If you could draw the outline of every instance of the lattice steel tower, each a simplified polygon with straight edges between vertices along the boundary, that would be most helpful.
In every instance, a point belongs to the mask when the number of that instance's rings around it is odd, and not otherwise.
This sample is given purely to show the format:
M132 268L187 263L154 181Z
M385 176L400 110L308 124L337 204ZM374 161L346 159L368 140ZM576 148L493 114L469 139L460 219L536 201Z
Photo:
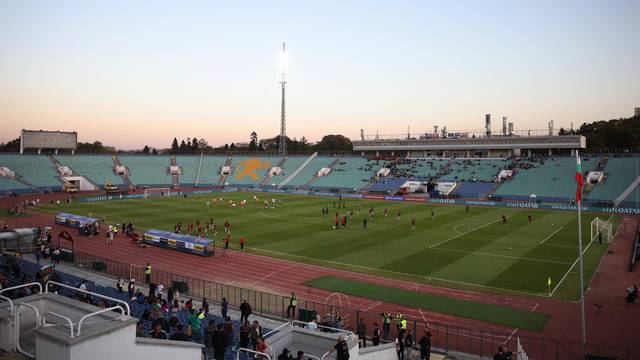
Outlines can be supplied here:
M286 112L285 95L285 91L287 80L287 56L285 43L283 42L282 46L281 61L281 78L279 83L281 84L281 124L280 128L279 149L279 156L283 157L287 157L286 140Z

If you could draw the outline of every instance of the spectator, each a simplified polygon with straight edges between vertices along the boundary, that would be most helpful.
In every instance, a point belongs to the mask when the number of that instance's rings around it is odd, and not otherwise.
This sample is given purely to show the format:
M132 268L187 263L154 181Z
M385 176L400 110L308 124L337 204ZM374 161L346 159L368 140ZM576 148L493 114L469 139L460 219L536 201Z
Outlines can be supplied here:
M257 340L256 348L255 351L262 353L266 353L268 349L268 345L267 344L263 337L259 337ZM265 359L267 358L261 355L258 355L257 357L256 355L256 359Z
M359 347L367 348L366 347L366 338L367 328L365 322L364 324L364 319L361 318L357 326L357 332L356 330L358 337L359 344L358 342Z
M250 331L250 335L252 342L253 349L256 350L257 343L259 338L263 337L262 329L258 322L259 321L254 321Z
M204 343L207 355L206 358L207 359L211 358L212 354L214 354L214 349L213 345L214 337L216 329L216 323L212 320L210 320L205 330L204 337Z
M197 313L192 309L191 308L189 319L189 324L191 327L192 335L193 339L199 342L201 339L201 323L199 315L199 313Z
M379 345L380 341L380 337L381 333L380 329L377 323L374 323L374 329L372 335L372 340L373 346L375 346Z
M342 335L340 335L338 341L328 352L331 353L335 350L337 352L336 356L336 360L348 360L350 356L349 353L349 348L347 343Z
M289 303L287 310L287 318L289 318L291 313L291 318L294 319L295 317L296 309L298 300L294 292L291 292Z
M203 298L202 303L202 307L205 317L208 316L209 312L209 303L208 303L206 298Z
M397 336L395 340L396 348L399 360L404 360L405 344L404 335L403 337L404 333L405 332L400 329L399 328Z
M150 338L167 340L167 336L165 331L163 330L162 329L160 324L158 323L156 323L152 331L149 335Z
M248 348L249 344L251 330L251 326L249 322L245 321L242 326L241 326L238 334L240 341L240 347L243 348Z
M297 354L296 360L303 360L304 358L304 352L302 351L298 351Z
M164 317L161 312L156 311L155 318L152 323L152 328L155 328L155 325L159 324L161 327L163 331L168 332L170 328L169 323Z
M316 319L312 319L311 321L307 323L306 328L310 330L314 330L314 331L318 329L317 321Z
M121 278L119 278L117 284L117 288L119 293L121 294L123 293L123 289L125 285L124 280Z
M639 290L636 284L633 286L627 289L627 296L624 300L628 303L634 303L637 301L640 294Z
M498 351L494 356L493 359L496 360L507 360L506 356L502 347L500 347L499 346Z
M158 284L156 289L156 293L158 300L162 300L162 298L164 291L164 285L160 283L161 284Z
M213 335L212 340L212 345L214 352L213 356L215 360L224 360L225 351L228 345L226 336L223 330L223 325L217 323L216 330Z
M169 304L172 304L174 300L174 292L173 287L169 287L169 288L167 292L167 300Z
M134 296L135 287L134 286L135 279L130 279L129 283L128 284L128 288L129 298L133 298Z
M285 348L281 351L283 352L277 357L277 360L292 360L292 356L290 352L287 348Z
M241 305L240 306L241 315L240 322L248 321L248 317L252 314L252 310L250 304L245 300L243 300Z
M138 321L136 325L136 337L145 337L144 326L144 322L142 321Z
M180 341L190 341L190 340L186 334L185 335L184 329L182 324L178 323L176 326L176 333L171 336L171 340Z
M430 359L431 339L431 334L429 331L425 330L423 335L419 342L421 357L421 359L426 360Z
M407 330L405 338L405 348L407 352L407 356L410 360L412 358L411 353L412 350L415 343L415 340L413 335L412 330Z
M221 311L222 317L224 320L227 316L228 310L228 302L226 298L224 296L222 299L221 306Z
M230 317L227 317L224 322L223 329L227 338L227 343L232 345L233 341L233 323Z

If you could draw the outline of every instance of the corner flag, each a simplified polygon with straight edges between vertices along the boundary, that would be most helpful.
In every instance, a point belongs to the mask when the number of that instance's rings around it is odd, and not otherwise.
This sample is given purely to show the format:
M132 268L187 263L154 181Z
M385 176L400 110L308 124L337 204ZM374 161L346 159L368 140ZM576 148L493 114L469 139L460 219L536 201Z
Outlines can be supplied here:
M576 170L575 179L577 183L576 199L575 200L577 204L579 204L581 200L581 194L583 183L583 177L582 172L581 161L577 149L576 152L576 156L577 166Z

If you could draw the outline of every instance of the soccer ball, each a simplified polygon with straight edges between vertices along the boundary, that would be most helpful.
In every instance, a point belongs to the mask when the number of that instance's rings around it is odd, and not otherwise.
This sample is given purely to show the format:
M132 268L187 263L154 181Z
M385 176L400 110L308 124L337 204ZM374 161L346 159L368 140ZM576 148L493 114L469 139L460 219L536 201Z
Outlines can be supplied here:
M335 226L331 226L333 227L331 228L335 230L337 228Z

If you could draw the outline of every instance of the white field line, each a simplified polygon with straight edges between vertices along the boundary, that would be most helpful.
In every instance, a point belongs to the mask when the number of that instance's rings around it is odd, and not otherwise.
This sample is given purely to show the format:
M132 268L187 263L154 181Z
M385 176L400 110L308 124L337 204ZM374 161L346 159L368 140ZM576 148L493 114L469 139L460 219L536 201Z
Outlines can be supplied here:
M560 227L544 239L543 240L539 242L539 244L543 244L564 228L564 226L562 226Z
M520 328L516 328L506 339L503 343L503 344L507 344L510 340L516 333L519 329Z
M571 263L561 261L530 258L515 256L496 254L484 252L474 251L468 251L452 249L437 249L435 250L442 251L461 253L474 255L474 254L492 257L505 258L510 259L531 261L534 262L551 263L555 264L570 265Z
M502 220L500 219L497 220L483 225L482 225L478 227L473 230L465 232L459 234L442 241L432 245L428 248L433 248L448 242L452 240L456 239L473 232L478 230L487 226L489 226L498 222Z
M562 283L570 273L571 271L579 261L581 256L583 256L589 248L593 242L589 242L589 244L585 247L580 255L579 255L565 274L552 290L550 294L548 294L548 297L552 297L553 295Z
M300 263L294 263L290 265L280 269L273 271L269 273L252 283L252 285L255 285L260 283L264 280L280 272L287 270L289 270L296 266L300 265Z
M365 307L367 308L362 309L362 311L366 312L383 303L380 301L376 301L378 302L374 302L372 305Z
M329 260L325 260L303 256L285 253L277 251L262 249L250 248L258 253L262 252L276 254L284 256L308 260L319 263L323 263L339 265L347 267L356 268L372 271L418 278L416 277L423 278L428 280L432 279L440 281L465 285L481 288L491 289L504 291L523 294L531 296L541 296L548 297L547 292L543 295L531 292L524 291L505 288L495 287L484 285L464 282L429 276L423 276L415 274L406 273L358 265Z

